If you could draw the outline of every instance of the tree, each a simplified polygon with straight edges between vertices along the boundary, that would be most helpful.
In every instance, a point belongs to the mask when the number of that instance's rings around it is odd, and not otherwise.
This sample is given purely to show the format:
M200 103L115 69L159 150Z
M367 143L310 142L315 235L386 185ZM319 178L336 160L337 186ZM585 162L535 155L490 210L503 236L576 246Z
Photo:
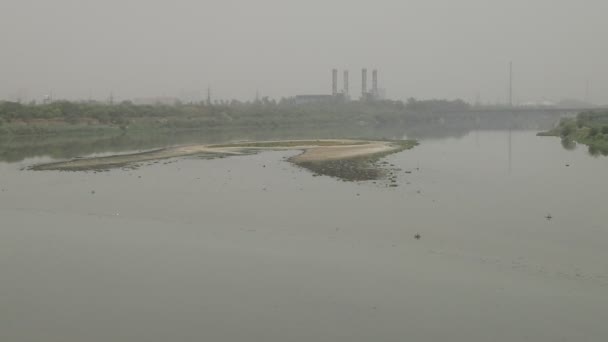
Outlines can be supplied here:
M561 136L564 137L570 136L571 134L575 132L576 128L575 124L572 122L568 122L568 124L563 125L563 127L561 129Z
M599 130L597 127L594 127L590 129L589 134L590 137L594 137L598 135L600 131Z

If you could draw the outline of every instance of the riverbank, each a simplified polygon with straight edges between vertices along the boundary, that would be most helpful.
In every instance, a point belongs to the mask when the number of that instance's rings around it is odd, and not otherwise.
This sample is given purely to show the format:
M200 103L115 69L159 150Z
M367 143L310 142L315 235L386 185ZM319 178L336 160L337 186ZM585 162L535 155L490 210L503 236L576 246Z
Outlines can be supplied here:
M558 126L551 130L538 133L538 136L550 136L561 137L562 145L567 149L571 149L575 147L577 143L588 145L589 153L595 156L600 155L608 156L608 111L596 111L594 112L584 112L579 114L575 119L569 118L561 120Z

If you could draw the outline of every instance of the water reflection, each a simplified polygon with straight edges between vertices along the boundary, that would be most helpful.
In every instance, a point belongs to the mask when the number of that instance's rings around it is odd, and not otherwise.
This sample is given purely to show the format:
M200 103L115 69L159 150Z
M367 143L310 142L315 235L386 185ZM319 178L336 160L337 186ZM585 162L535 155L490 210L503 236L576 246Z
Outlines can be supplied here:
M608 150L603 150L595 146L589 146L588 149L588 153L592 156L596 157L603 156L608 156Z
M313 125L305 127L259 128L253 129L247 128L220 130L178 131L131 131L112 134L73 134L46 136L0 137L0 161L11 163L34 157L50 157L54 159L65 159L100 153L113 153L144 150L174 145L212 143L217 143L238 140L305 139L340 138L383 139L396 139L409 138L423 140L434 140L450 138L461 138L473 131L484 130L546 130L552 128L560 119L559 115L543 113L522 115L516 113L476 114L456 114L430 115L425 117L405 118L403 123L395 125L367 124L354 123L342 125Z
M567 137L562 137L561 139L561 143L565 150L573 150L576 148L577 144L571 138Z
M236 341L244 340L280 341L293 340L372 341L384 336L421 341L486 341L500 329L505 341L583 340L580 326L588 340L604 340L608 333L604 320L608 312L606 303L608 243L603 183L608 167L608 159L594 160L580 151L566 152L555 138L537 138L533 131L511 130L513 173L506 177L508 126L502 131L479 130L460 139L425 140L413 150L389 156L386 161L401 169L396 188L338 182L328 177L315 177L284 162L293 152L274 152L202 162L184 157L171 165L105 173L21 172L15 167L2 167L0 250L3 301L0 320L0 341L160 341L187 340ZM403 133L403 127L381 129L355 128L365 134ZM147 141L128 136L115 139L128 144ZM149 137L156 143L174 143L167 137ZM234 137L256 138L255 134L242 131ZM332 130L318 127L318 135ZM572 162L572 168L554 167Z

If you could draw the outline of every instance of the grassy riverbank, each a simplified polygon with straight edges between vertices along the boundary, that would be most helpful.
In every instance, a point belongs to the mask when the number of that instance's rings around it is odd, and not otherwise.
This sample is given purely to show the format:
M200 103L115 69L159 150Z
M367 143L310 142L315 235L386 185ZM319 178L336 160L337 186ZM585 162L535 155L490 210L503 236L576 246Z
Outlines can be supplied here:
M552 136L561 137L563 146L568 149L573 148L576 142L588 146L590 155L608 155L608 111L581 112L576 118L570 119L562 119L557 127L549 131L539 133L538 136Z

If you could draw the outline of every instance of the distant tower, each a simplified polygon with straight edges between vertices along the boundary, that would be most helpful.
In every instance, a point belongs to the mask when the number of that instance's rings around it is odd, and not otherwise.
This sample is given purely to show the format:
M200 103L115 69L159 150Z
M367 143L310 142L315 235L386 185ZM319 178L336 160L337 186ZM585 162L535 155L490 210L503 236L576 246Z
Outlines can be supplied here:
M513 107L513 64L511 61L509 64L509 106Z
M363 69L362 70L362 99L366 99L367 93L367 69L365 68Z
M208 87L207 92L207 98L206 102L208 106L211 106L212 105L211 98L211 89L212 88Z
M375 68L372 73L372 94L375 99L377 99L379 95L378 88L378 72Z
M52 103L53 101L53 92L54 91L50 90L49 94L44 96L43 100L43 104L45 104Z
M348 70L345 70L343 73L344 90L343 88L344 97L347 98L349 97L349 74Z
M332 69L332 95L335 96L338 94L338 74L338 70L336 69Z

